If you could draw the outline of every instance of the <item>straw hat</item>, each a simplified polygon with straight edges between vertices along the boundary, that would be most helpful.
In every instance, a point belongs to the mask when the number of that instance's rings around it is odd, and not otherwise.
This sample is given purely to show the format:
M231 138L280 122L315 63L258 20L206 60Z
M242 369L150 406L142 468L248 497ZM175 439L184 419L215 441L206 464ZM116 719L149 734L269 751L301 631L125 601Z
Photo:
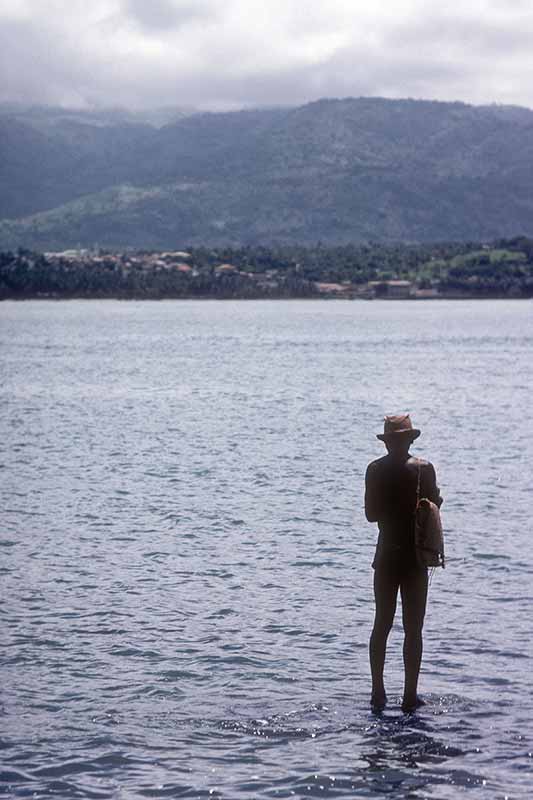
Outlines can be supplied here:
M395 415L385 416L384 421L384 430L383 434L377 434L377 438L383 441L402 435L409 436L412 440L417 439L421 432L419 429L413 427L409 414L402 414L400 415Z

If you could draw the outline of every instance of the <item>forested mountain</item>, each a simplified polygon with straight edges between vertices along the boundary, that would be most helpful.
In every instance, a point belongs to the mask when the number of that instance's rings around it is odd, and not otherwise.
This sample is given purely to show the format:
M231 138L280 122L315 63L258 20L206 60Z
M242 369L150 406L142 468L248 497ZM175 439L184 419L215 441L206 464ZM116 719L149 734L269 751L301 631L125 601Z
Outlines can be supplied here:
M362 98L320 101L297 108L268 109L225 113L177 114L170 123L154 127L152 120L117 114L91 118L90 114L30 112L22 114L11 108L0 109L0 248L23 246L44 249L84 246L163 248L198 244L237 245L241 244L388 241L482 240L533 232L533 112L524 108L495 106L475 107L457 103Z

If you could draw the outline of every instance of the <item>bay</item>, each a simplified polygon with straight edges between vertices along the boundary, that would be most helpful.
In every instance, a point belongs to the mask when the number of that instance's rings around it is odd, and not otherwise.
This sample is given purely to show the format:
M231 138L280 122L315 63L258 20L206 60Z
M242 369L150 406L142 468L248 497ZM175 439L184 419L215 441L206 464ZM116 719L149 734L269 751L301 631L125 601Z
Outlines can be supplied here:
M0 474L3 517L0 539L2 590L2 791L10 796L78 798L207 797L235 798L300 797L530 797L533 768L531 486L533 451L531 412L533 304L517 301L360 302L324 301L5 302L0 306L2 445ZM449 566L432 577L420 687L428 706L410 717L398 710L402 679L400 613L391 636L385 674L391 702L382 718L370 715L367 643L373 616L371 564L377 531L363 519L363 486L366 463L379 456L383 414L408 410L422 433L412 451L434 462L442 492Z

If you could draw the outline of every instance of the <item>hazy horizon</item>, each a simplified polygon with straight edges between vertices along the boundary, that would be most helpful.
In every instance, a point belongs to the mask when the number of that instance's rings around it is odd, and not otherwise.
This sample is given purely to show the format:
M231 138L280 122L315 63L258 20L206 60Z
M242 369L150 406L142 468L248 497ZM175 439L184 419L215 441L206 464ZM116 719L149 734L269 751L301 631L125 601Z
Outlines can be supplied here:
M497 101L477 103L453 98L446 100L429 97L390 97L374 95L347 95L345 96L322 96L300 103L251 103L238 107L230 108L213 106L205 107L169 103L161 105L138 106L121 104L117 102L110 102L106 104L88 106L56 103L30 102L19 100L0 100L0 109L12 107L21 111L42 110L54 110L84 114L115 113L147 114L158 112L211 113L223 113L232 112L277 109L290 109L322 102L330 102L354 100L381 100L393 102L407 102L436 103L444 105L459 105L478 108L513 108L533 111L533 104L530 106L517 103L506 103Z

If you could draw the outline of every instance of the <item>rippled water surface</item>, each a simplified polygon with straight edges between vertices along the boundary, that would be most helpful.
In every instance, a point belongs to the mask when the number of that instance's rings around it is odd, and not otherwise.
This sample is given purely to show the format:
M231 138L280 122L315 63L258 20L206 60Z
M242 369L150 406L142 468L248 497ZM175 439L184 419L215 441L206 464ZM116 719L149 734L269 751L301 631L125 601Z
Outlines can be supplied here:
M533 616L532 499L533 427L532 422L533 304L527 301L429 302L42 302L0 305L2 438L1 470L2 696L1 722L2 790L7 796L75 798L270 797L513 798L532 796L533 774L532 620ZM381 718L370 715L367 641L372 620L371 563L376 532L362 514L364 469L383 447L375 438L384 413L408 409L423 432L413 451L434 462L443 494L449 565L432 578L420 689L429 702L417 715L403 716L398 707L402 678L400 619L391 634L386 675L391 704Z

